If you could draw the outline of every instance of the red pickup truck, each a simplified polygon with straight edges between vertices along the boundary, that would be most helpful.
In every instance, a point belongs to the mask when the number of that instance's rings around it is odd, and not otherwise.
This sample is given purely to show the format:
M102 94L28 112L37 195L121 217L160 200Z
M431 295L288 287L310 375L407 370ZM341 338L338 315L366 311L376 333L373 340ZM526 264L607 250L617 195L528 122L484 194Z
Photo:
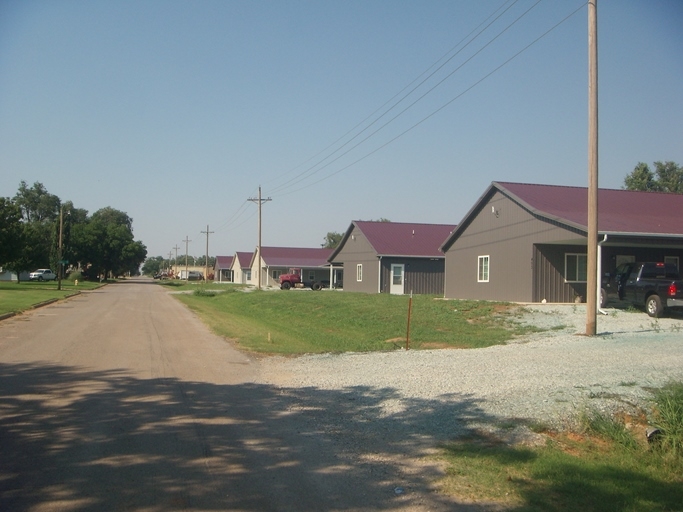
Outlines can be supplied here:
M660 317L667 308L683 308L683 282L675 265L658 262L646 262L642 263L628 263L619 266L614 276L608 276L608 280L603 283L601 297L601 306L605 305L610 296L637 306L644 307L648 315L652 317Z
M304 281L302 278L302 272L301 268L290 268L287 274L281 274L279 278L280 288L284 290L288 290L291 288L310 288L317 291L325 287L329 287L329 281Z

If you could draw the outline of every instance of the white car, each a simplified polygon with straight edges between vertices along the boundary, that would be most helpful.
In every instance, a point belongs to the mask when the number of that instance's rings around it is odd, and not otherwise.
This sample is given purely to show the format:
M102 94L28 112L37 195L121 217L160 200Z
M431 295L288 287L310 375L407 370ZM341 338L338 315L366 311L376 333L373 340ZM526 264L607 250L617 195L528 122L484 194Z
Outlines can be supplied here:
M44 280L48 281L57 279L57 275L49 269L39 269L29 274L29 279L33 281L34 280L42 281Z

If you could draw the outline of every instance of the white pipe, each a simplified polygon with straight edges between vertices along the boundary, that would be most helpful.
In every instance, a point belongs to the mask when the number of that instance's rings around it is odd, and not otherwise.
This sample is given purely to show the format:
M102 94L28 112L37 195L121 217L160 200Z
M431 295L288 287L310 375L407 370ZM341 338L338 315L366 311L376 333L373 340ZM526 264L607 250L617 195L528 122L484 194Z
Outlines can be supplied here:
M597 298L598 312L604 315L609 314L601 308L601 303L602 277L601 263L602 261L602 245L606 242L608 238L608 234L604 234L604 239L597 244L597 283L598 283L597 290Z

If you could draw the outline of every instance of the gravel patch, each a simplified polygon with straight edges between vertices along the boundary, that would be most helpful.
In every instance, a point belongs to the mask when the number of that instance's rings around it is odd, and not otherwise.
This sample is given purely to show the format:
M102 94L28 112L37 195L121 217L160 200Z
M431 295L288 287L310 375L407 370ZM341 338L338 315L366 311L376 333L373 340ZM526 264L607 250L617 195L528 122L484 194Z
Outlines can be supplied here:
M651 396L649 390L672 380L683 380L683 317L653 319L642 313L606 308L607 315L598 315L598 336L584 337L586 320L585 305L526 305L519 322L540 327L546 331L520 337L505 345L469 350L399 350L390 352L308 355L295 358L272 357L263 361L261 380L279 388L286 412L306 415L321 431L338 437L346 443L365 445L376 443L379 451L406 444L427 446L459 436L473 429L485 429L514 441L534 442L535 437L526 425L542 424L555 428L573 427L577 413L587 407L610 411L646 406Z

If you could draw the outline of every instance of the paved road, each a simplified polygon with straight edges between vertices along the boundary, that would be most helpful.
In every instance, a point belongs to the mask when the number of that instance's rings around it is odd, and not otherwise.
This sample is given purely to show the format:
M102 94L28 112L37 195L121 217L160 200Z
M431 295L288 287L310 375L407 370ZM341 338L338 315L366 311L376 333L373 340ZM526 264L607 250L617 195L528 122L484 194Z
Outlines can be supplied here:
M372 463L359 468L312 423L286 409L275 388L258 383L259 363L208 331L203 324L162 288L147 279L115 284L0 322L0 511L91 511L242 510L246 511L371 510L447 510L453 506L435 495L417 501L395 492L390 475L374 472Z

